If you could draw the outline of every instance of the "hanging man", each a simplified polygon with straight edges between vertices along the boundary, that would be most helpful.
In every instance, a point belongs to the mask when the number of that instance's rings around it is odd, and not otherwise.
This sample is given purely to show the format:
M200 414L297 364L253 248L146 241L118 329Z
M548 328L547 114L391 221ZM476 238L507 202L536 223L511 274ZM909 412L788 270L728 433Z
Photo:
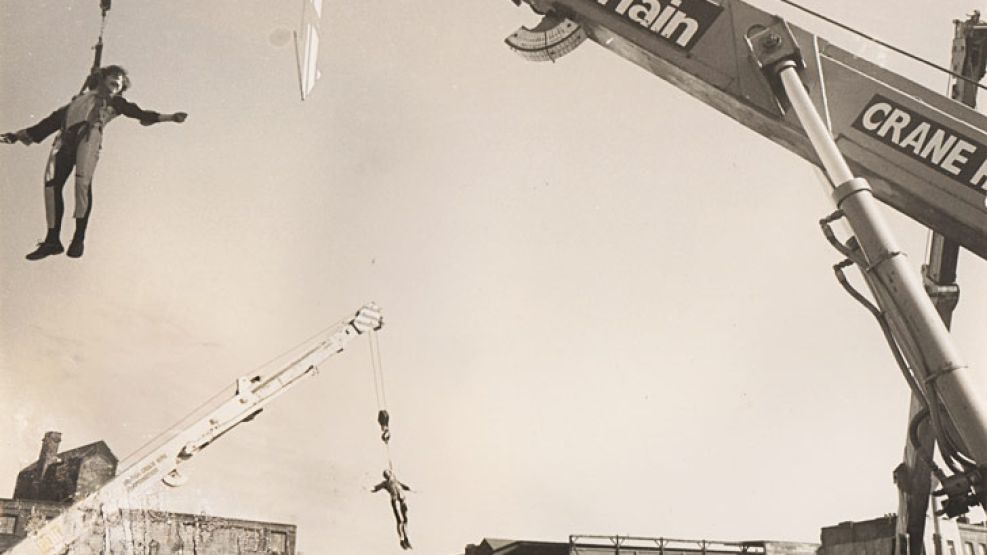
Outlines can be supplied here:
M115 117L122 115L139 120L145 126L167 121L182 123L187 117L186 113L163 114L143 109L122 97L122 93L130 87L130 80L122 66L111 65L100 69L94 73L87 86L89 90L77 96L34 126L14 132L0 135L0 141L7 143L19 142L28 145L39 142L57 131L46 170L44 189L47 226L47 235L34 251L25 256L29 260L38 260L64 251L60 238L61 225L64 211L63 188L73 168L75 168L75 203L74 207L75 231L66 255L77 258L82 256L87 225L92 208L92 179L99 155L104 127Z
M400 546L404 549L412 549L411 545L407 535L406 527L407 523L407 507L402 490L406 491L410 491L410 487L397 480L392 471L384 469L383 473L384 481L374 486L371 492L375 492L385 489L390 495L390 501L393 513L395 517L397 526L397 531L400 541Z

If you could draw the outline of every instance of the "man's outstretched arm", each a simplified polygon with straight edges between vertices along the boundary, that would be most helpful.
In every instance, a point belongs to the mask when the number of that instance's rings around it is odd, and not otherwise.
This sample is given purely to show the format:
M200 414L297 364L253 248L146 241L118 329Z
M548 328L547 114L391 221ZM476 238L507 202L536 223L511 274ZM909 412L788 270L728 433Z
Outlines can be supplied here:
M144 110L135 103L128 101L120 96L115 96L112 101L114 108L121 114L128 117L139 120L141 124L146 126L162 122L172 122L181 123L185 121L188 115L184 112L177 112L169 114L165 114L150 110Z
M5 133L0 136L0 142L10 144L18 142L28 145L42 141L47 137L61 128L66 112L66 106L55 111L33 126L18 131Z

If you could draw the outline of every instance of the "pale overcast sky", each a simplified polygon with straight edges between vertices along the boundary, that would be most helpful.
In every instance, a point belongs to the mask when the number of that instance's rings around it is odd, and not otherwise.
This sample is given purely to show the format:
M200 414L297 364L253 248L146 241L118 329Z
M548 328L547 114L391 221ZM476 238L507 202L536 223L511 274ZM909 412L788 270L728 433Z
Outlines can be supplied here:
M61 430L65 449L104 439L122 459L230 383L373 299L382 306L387 323L379 338L394 436L391 453L399 477L417 490L409 495L411 540L420 553L454 554L487 536L565 541L569 534L625 534L727 540L762 539L818 541L820 527L894 512L898 498L890 477L904 446L909 393L871 316L843 293L830 268L840 258L822 238L816 221L833 210L808 163L592 42L554 64L528 64L507 49L502 38L538 18L507 0L325 2L319 81L309 101L299 101L294 53L284 34L299 25L301 2L250 0L142 2L116 1L106 28L104 62L125 65L134 81L127 98L148 109L189 112L188 122L147 127L121 117L109 126L94 184L95 202L85 257L24 261L44 232L42 178L49 145L0 147L0 348L2 375L0 497L12 494L16 472L36 458L44 431ZM388 461L380 445L368 344L362 340L321 368L323 372L208 449L189 466L190 482L151 501L156 508L298 524L298 548L307 554L400 552L385 494L368 493ZM99 25L98 0L7 0L0 5L0 131L25 128L69 100L87 73ZM805 0L806 5L943 65L948 64L953 22L980 5L969 0L864 2ZM987 368L985 263L966 253L960 263L961 302L955 318L956 340L971 367ZM943 92L947 79L810 19L773 0L756 3ZM925 229L890 213L897 236L917 268L924 258Z

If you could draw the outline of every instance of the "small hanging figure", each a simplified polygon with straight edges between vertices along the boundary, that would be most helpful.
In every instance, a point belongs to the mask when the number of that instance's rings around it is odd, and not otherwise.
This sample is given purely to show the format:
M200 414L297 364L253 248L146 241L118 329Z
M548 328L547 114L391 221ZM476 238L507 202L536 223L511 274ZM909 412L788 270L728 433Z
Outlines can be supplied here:
M44 191L47 225L47 235L34 251L25 256L29 260L37 260L65 251L59 237L64 209L62 191L65 183L75 168L75 232L66 254L74 259L83 255L85 234L92 207L92 178L99 156L104 126L120 114L138 120L145 126L161 122L183 123L188 115L183 112L165 114L143 109L121 96L130 87L130 79L123 67L112 65L96 70L87 84L87 91L79 95L32 127L0 135L0 142L9 143L19 142L28 145L39 142L57 131L45 176Z
M380 426L382 431L381 436L382 441L386 444L388 443L390 438L389 421L389 413L385 410L380 410L378 414L378 422Z
M384 489L389 493L392 510L396 520L397 532L400 539L400 546L404 549L411 549L412 547L408 538L406 529L407 521L407 506L405 500L403 491L409 491L412 489L401 482L396 478L391 470L384 470L383 473L384 480L373 487L372 492L376 492Z

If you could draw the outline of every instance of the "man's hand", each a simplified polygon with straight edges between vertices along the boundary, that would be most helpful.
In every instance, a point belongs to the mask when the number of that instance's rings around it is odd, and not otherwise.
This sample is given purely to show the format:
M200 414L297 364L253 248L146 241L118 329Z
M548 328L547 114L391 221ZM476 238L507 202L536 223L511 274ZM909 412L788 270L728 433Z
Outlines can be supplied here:
M19 130L21 131L4 133L0 137L0 142L7 144L12 144L18 142L28 145L33 144L33 139L23 130Z
M178 123L183 123L189 115L184 112L177 112L169 116L170 121Z

